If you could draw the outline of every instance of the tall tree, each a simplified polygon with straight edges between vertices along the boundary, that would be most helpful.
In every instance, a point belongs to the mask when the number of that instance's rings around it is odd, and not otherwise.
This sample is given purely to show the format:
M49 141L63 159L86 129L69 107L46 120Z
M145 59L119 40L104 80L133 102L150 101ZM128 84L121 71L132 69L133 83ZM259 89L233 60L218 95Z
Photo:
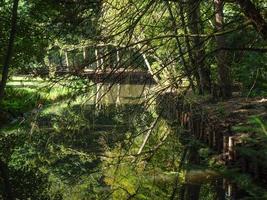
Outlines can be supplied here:
M192 51L193 58L192 61L193 68L197 70L196 75L198 80L198 86L200 94L203 94L207 92L210 93L210 87L211 83L210 78L210 71L209 67L205 64L204 59L205 54L204 43L201 38L199 34L203 34L203 27L201 22L200 7L200 1L190 0L188 0L188 7L189 5L188 14L188 26L191 34L195 35L192 40L192 46L190 50L188 51Z
M4 61L2 73L2 79L0 85L0 100L3 98L7 80L8 78L9 69L12 57L14 44L15 37L17 24L17 20L18 6L19 0L14 0L13 3L12 13L11 22L10 34L6 54Z
M220 95L224 98L228 98L232 96L232 83L230 71L229 63L227 63L227 52L222 49L226 48L226 40L224 35L219 34L215 37L217 44L217 46L219 50L216 56L218 69L218 81L220 89ZM224 30L224 15L223 10L224 4L224 0L214 0L215 16L215 28L217 32L220 32Z

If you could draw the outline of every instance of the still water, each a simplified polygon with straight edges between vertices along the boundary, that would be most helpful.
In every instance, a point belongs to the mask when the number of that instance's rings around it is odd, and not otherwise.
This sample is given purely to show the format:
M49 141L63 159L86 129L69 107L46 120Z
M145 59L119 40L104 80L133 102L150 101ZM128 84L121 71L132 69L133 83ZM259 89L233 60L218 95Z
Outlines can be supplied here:
M41 114L30 131L30 136L25 142L24 148L18 150L16 162L25 163L25 169L29 169L33 176L23 178L30 182L39 182L36 188L37 194L33 194L32 198L40 196L40 191L45 199L64 199L68 200L91 199L112 199L117 200L136 199L161 200L168 199L189 200L238 199L238 195L234 191L234 186L221 175L220 170L211 167L209 157L209 150L193 140L186 143L180 141L182 129L159 116L156 102L147 104L153 97L153 92L157 89L152 85L141 85L119 84L110 85L106 84L99 84L94 87L90 96L90 100L85 103L70 105L60 112Z
M139 84L141 85L135 84L136 85L130 84L103 84L99 83L98 85L97 83L95 90L94 89L95 99L95 103L104 104L114 104L118 105L127 104L139 104L143 101L147 99L151 93L152 88L153 90L153 85L149 85Z
M112 127L108 134L114 135L118 138L110 143L111 139L107 139L108 146L119 145L103 153L109 155L100 157L102 169L102 178L105 190L111 199L130 199L128 198L140 199L224 199L233 197L232 189L232 185L227 183L218 172L205 166L201 166L199 156L194 158L189 154L196 153L188 150L180 143L177 136L178 132L175 127L171 127L165 120L161 118L157 112L156 104L147 107L146 103L153 98L153 90L156 91L155 86L151 85L116 84L112 85L108 84L98 84L95 89L94 104L89 106L98 105L95 111L101 113L94 117L101 118L101 122L97 122L92 126L105 131L107 127ZM181 158L187 150L186 158ZM145 144L145 138L149 138ZM151 135L147 135L151 130ZM186 163L183 167L182 162ZM117 137L121 134L123 137ZM140 150L143 145L142 152ZM187 159L182 161L180 159Z

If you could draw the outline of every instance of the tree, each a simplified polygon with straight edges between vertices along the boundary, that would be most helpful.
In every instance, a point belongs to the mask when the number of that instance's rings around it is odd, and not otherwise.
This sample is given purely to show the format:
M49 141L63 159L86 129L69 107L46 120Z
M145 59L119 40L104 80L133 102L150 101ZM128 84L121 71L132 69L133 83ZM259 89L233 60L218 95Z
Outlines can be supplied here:
M9 67L10 69L10 64L12 57L14 44L15 36L16 32L17 22L18 6L19 0L14 0L13 3L12 14L11 23L10 34L6 54L3 65L2 75L2 79L0 85L0 102L4 95L4 92L6 85L8 77Z
M224 36L225 35L219 35L215 36L217 44L217 47L219 50L216 56L218 69L218 81L220 89L220 95L224 98L228 98L232 96L232 82L230 72L230 67L228 62L227 61L227 51L223 50L226 46L226 40ZM222 32L224 29L224 15L223 10L224 4L224 0L214 0L215 16L215 28L217 32Z
M200 5L201 1L188 0L188 27L192 35L196 35L192 38L192 48L188 51L192 51L193 56L192 63L192 68L196 68L197 72L196 74L198 82L199 90L200 94L210 93L211 91L210 69L209 68L205 62L204 57L205 59L205 49L204 42L199 35L204 33L204 30L201 17Z

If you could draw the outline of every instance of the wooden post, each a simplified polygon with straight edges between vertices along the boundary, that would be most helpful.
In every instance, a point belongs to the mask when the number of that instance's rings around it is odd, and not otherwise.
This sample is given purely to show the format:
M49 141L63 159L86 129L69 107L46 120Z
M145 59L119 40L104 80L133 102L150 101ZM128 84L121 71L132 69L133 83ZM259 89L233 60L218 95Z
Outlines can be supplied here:
M226 199L235 199L235 188L233 184L234 183L232 183L225 179L223 179L224 191L225 189L226 195Z
M116 101L116 105L118 105L122 102L120 100L121 86L119 82L117 85L117 93L116 97L117 95Z
M103 57L105 52L104 51L103 49L101 50L100 51L100 68L103 69L104 69L104 61ZM103 48L105 47L101 47Z
M68 53L69 52L65 51L65 61L68 68L69 71L69 64Z
M227 196L229 197L233 197L233 188L232 184L228 183L227 186Z
M95 102L95 103L97 109L100 102L101 94L100 93L101 87L101 83L97 83L96 87Z
M87 56L88 58L87 53L87 48L85 47L83 47L83 59L86 60L87 60Z
M229 141L228 144L229 160L231 161L235 159L234 150L234 142L235 144L234 137L232 136L230 136L228 140Z
M116 50L116 56L117 66L120 61L120 57L118 47Z
M228 156L227 153L229 153L228 148L229 150L228 146L229 136L228 135L224 135L223 138L223 152L224 158L226 161Z
M96 46L95 51L96 64L96 68L99 69L99 61L98 50Z

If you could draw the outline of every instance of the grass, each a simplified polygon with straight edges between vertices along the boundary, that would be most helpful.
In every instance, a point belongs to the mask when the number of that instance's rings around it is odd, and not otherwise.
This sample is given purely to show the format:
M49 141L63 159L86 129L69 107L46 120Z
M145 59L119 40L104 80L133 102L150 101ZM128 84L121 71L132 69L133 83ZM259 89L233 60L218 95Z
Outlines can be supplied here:
M37 106L40 101L45 101L43 100L42 100L40 95L33 90L29 89L21 89L7 88L6 93L6 95L3 100L0 104L0 106L2 110L10 113L13 115L19 115L32 109Z
M11 80L7 83L6 94L4 98L0 104L0 108L2 111L10 113L14 116L18 116L35 108L41 105L46 105L53 104L60 101L64 100L70 97L75 90L59 84L52 84L48 81L44 80L40 78L32 78L20 76L16 76L11 78Z

